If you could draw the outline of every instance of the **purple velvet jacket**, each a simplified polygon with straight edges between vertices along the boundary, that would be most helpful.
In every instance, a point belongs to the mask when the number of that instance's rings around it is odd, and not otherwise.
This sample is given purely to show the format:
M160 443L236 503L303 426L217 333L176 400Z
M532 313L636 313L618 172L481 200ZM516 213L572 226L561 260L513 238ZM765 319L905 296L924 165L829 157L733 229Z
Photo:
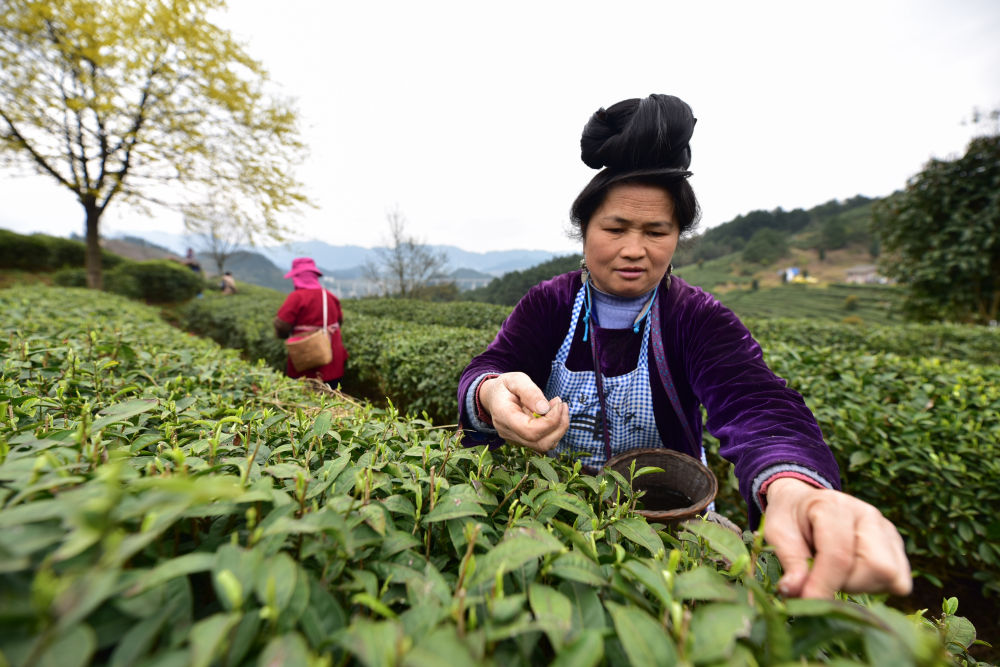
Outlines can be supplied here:
M751 486L758 473L779 464L794 464L810 469L839 489L839 469L814 417L800 396L766 366L760 347L737 317L711 295L673 276L669 289L658 293L664 347L669 368L688 421L700 441L702 422L701 404L706 408L708 431L721 441L720 454L734 464L741 492L748 505L750 526L759 524L759 508L751 499ZM474 358L461 375L458 390L461 426L465 429L465 445L500 446L504 441L497 436L473 430L467 414L465 398L474 380L484 373L523 371L540 387L546 386L552 361L569 327L572 305L581 284L580 270L552 278L532 288L519 302L485 352ZM596 329L596 333L602 373L610 377L635 369L641 339L630 330ZM656 424L664 446L700 458L701 453L691 450L652 360L649 364ZM582 341L583 326L578 326L566 365L572 371L594 370L589 344Z

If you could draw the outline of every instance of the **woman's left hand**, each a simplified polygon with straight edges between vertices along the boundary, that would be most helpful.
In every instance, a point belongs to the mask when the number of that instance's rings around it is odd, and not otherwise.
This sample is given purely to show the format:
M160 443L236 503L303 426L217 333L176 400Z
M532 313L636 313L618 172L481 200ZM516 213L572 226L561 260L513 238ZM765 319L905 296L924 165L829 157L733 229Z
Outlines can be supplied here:
M778 585L780 593L791 597L832 598L837 591L853 593L867 592L906 595L913 589L910 568L902 540L894 525L873 506L850 495L834 490L817 488L795 478L780 478L769 484L764 532L766 541L774 548L785 573Z

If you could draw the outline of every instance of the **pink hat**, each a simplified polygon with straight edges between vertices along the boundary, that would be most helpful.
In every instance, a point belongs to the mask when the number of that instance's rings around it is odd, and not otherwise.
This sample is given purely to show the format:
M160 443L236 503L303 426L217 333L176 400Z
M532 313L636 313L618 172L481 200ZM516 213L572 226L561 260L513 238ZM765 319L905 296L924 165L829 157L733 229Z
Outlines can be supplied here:
M292 265L292 269L284 275L284 279L292 279L303 274L311 273L317 276L323 275L317 268L313 259L306 257L300 257L293 260Z

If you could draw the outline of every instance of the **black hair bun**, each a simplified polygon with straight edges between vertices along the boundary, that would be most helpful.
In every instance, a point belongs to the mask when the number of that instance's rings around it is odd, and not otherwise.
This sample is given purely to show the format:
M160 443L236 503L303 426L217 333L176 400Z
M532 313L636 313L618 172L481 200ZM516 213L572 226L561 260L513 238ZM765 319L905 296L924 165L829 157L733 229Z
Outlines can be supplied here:
M595 169L605 167L617 171L628 171L644 169L672 169L685 170L689 167L691 159L690 141L696 120L689 105L677 97L663 94L653 94L645 98L635 98L622 101L594 113L584 128L581 140L581 156L584 163Z

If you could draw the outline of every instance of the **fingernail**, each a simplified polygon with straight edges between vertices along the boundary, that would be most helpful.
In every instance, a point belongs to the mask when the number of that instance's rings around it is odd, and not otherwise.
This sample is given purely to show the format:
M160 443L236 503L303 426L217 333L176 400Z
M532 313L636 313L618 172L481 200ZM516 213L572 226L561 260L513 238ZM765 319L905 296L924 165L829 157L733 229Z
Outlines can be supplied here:
M549 410L549 406L548 402L543 400L539 400L536 404L535 408L535 412L542 415L546 414Z

